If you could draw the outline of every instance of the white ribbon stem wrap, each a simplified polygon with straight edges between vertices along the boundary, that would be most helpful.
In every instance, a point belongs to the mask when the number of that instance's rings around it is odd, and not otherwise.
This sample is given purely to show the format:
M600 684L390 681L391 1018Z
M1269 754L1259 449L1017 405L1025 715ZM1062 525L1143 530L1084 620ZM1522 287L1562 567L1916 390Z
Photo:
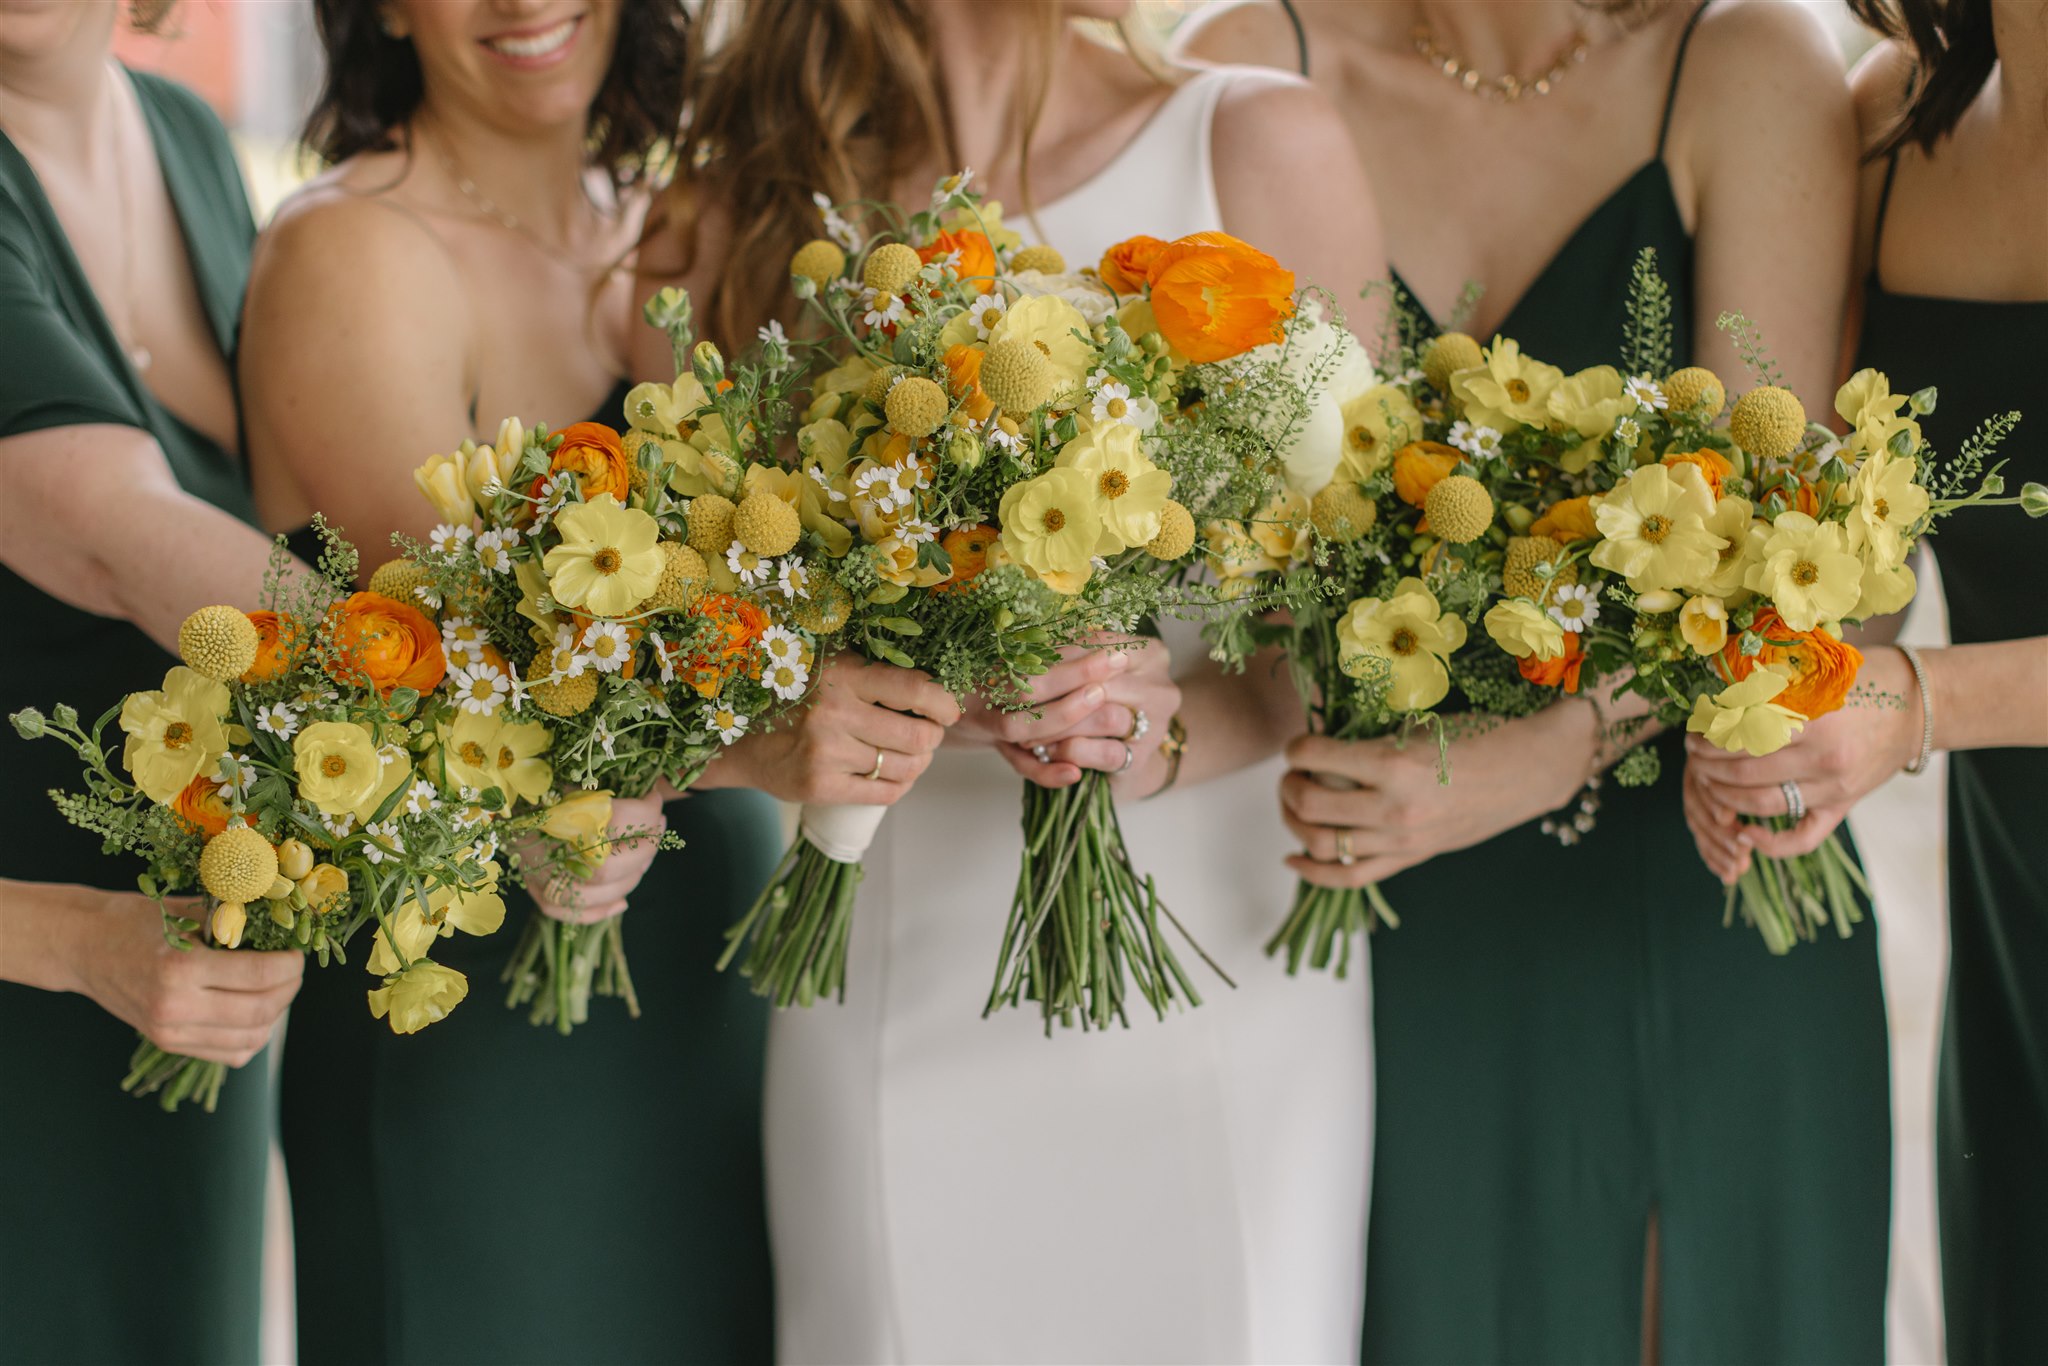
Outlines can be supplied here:
M832 861L847 864L859 864L874 840L889 807L880 805L828 804L804 804L800 813L801 836Z

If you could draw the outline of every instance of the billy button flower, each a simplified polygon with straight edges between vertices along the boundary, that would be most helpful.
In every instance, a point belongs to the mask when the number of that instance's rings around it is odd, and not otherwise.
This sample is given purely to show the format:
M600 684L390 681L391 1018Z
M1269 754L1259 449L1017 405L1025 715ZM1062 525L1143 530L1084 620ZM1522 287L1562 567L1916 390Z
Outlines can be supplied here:
M640 510L624 507L608 494L591 501L566 507L554 521L562 543L548 550L542 561L552 596L565 607L584 609L592 615L613 616L624 614L649 595L659 583L666 562L658 548L659 528L653 517Z
M278 862L274 849L261 834L246 825L231 825L207 841L202 850L199 866L200 879L207 892L221 902L245 903L263 897L278 876Z
M190 614L181 624L178 636L179 653L185 664L206 677L223 683L238 679L255 664L260 641L257 628L243 612L231 606L218 605L201 608Z
M1729 436L1745 452L1756 459L1775 460L1784 458L1797 448L1806 431L1806 414L1798 397L1788 390L1774 386L1763 386L1746 393L1736 401L1730 417Z

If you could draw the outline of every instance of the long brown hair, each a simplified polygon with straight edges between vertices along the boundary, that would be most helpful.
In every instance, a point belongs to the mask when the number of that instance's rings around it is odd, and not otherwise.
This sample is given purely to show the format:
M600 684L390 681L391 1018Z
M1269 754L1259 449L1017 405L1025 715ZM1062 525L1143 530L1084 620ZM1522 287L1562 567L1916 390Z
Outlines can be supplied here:
M1916 66L1910 100L1868 155L1873 159L1888 156L1910 143L1931 154L1938 142L1951 132L1985 85L1998 59L1992 16L1992 0L1847 0L1858 20L1910 48Z
M702 310L711 336L731 346L752 335L754 327L788 303L788 260L796 248L822 231L815 192L836 203L889 196L907 175L935 160L957 169L960 157L947 99L946 76L938 62L918 0L744 0L738 20L693 81L681 167L651 231L675 237L685 271L697 255L703 218L713 207L728 219L731 236L723 270ZM1020 172L1029 209L1029 142L1042 113L1062 19L1053 0L1039 0L1045 17L1030 55L1025 107L1020 110Z

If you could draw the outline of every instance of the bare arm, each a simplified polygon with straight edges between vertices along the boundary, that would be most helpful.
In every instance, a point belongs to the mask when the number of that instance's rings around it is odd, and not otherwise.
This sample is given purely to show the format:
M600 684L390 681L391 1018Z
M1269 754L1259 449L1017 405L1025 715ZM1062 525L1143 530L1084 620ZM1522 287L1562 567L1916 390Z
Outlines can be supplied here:
M0 439L0 483L8 492L0 501L0 561L46 592L86 611L131 621L167 648L174 650L179 624L195 608L216 603L257 607L272 544L266 536L180 488L154 439L140 429L115 424L56 428Z
M1176 60L1198 64L1266 66L1299 74L1301 56L1292 26L1280 6L1270 0L1214 0L1188 16L1174 35L1172 53Z

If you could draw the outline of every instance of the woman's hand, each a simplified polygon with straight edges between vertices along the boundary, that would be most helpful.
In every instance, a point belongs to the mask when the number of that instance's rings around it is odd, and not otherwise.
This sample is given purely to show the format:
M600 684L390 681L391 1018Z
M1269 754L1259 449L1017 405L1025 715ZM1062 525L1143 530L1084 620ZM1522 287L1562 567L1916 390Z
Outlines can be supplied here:
M537 878L529 891L539 910L554 920L588 925L625 912L628 898L645 875L659 849L667 823L660 800L652 795L638 798L613 798L607 831L608 851L586 878L563 873ZM635 835L627 844L617 841Z
M1914 674L1899 651L1884 648L1867 656L1858 677L1857 694L1847 706L1807 723L1786 747L1762 758L1724 751L1699 736L1688 737L1685 788L1687 818L1704 861L1724 882L1733 882L1749 869L1753 851L1783 859L1818 849L1860 799L1918 757L1922 734L1921 700ZM1796 782L1806 813L1799 823L1783 831L1741 821L1739 817L1783 817L1790 812L1788 784Z
M216 949L200 944L182 950L166 941L159 905L138 893L120 893L70 885L12 883L5 886L5 933L18 941L11 950L35 949L33 965L8 952L6 977L44 988L82 993L167 1051L240 1068L266 1045L300 985L305 965L303 953ZM203 919L198 898L174 898L167 903L175 914Z
M892 806L907 793L961 713L953 698L923 673L840 654L826 662L818 687L807 704L779 721L775 729L748 736L728 747L696 783L698 788L752 787L791 802Z
M1063 788L1079 782L1085 769L1116 775L1118 795L1141 796L1157 790L1165 780L1168 765L1160 748L1169 721L1180 711L1181 694L1171 675L1171 656L1163 641L1106 634L1087 647L1069 647L1061 664L1034 680L1030 696L1039 713L995 711L976 701L969 708L973 723L1022 777L1045 788Z
M1305 880L1325 887L1356 888L1382 880L1444 852L1471 846L1566 804L1594 767L1600 735L1594 707L1565 702L1450 743L1450 783L1439 783L1437 745L1422 733L1401 746L1391 739L1344 741L1313 735L1298 737L1287 748L1291 769L1280 785L1283 817L1305 850L1286 861Z

